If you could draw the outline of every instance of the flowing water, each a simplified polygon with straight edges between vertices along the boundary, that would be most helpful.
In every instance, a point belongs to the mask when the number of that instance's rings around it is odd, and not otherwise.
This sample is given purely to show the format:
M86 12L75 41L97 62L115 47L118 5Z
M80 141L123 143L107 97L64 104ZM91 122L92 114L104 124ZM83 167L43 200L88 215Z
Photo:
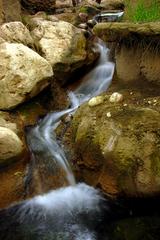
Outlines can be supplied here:
M34 158L39 159L43 159L44 163L49 166L48 161L53 166L48 168L51 169L59 167L65 172L67 181L70 186L53 191L46 194L35 197L32 199L21 203L1 212L1 215L9 216L9 228L13 230L12 239L17 239L52 240L58 240L62 239L67 240L97 240L96 225L100 222L101 216L101 208L103 199L97 190L84 184L76 184L75 179L62 147L57 140L56 134L54 131L60 123L63 116L67 114L73 114L80 105L91 98L101 93L107 89L112 79L115 64L109 61L109 51L102 41L98 41L97 46L100 53L100 57L96 67L86 75L81 85L74 91L68 93L71 103L69 109L58 112L50 113L33 128L27 133L27 142ZM6 233L7 227L5 223L4 232L2 226L1 237L5 233L4 239L10 239ZM16 225L16 229L11 227Z

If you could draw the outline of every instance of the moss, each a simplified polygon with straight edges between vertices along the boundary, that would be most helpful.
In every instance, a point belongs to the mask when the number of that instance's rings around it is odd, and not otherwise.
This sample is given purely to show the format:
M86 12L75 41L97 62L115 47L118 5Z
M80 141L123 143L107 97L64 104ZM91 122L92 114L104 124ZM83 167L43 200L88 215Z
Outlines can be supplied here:
M87 5L85 6L80 7L79 12L88 14L89 15L93 16L98 13L100 12L100 10L92 6Z

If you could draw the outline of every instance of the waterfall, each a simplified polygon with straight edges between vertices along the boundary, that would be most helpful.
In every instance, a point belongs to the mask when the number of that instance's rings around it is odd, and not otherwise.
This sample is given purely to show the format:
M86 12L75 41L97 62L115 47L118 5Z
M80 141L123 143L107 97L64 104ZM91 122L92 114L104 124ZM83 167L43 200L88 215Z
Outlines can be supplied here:
M69 109L57 112L50 113L27 133L27 143L34 158L41 158L47 166L49 162L52 166L49 165L49 169L55 168L58 166L63 169L66 175L66 178L70 186L61 188L42 195L37 196L31 199L12 206L7 209L0 210L0 235L2 240L29 240L85 240L102 240L102 235L98 236L98 226L101 225L103 212L104 200L96 189L85 184L76 184L74 176L69 163L62 148L57 140L55 130L59 125L63 116L67 114L73 114L80 105L91 98L101 93L107 89L112 79L115 64L109 61L109 51L102 41L98 41L97 46L100 53L100 57L97 65L92 71L87 74L79 87L74 91L68 93L71 103Z
M59 144L56 139L56 135L54 131L60 123L61 118L65 115L70 113L74 113L77 108L83 103L87 101L91 98L101 93L107 89L111 82L113 76L114 70L114 63L109 61L109 49L105 45L103 41L99 40L96 46L100 54L99 60L96 67L85 76L83 80L81 85L74 91L68 93L69 98L71 103L71 107L69 109L58 112L49 113L37 126L30 130L30 131L27 135L27 141L30 148L33 154L37 155L43 151L44 157L47 162L47 156L45 156L45 153L50 154L52 161L57 164L65 171L67 180L70 185L75 185L75 179L71 169L70 165L67 160L64 152L62 148Z

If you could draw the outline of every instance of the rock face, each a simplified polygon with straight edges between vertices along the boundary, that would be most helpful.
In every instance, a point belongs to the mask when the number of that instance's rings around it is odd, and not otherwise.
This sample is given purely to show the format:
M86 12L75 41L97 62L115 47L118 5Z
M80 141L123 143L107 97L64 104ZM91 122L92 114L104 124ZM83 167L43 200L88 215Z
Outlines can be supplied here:
M120 81L127 84L132 83L134 84L136 82L140 80L138 79L144 79L144 80L149 82L160 86L160 70L159 66L160 58L160 53L158 52L153 48L147 49L147 46L145 52L142 47L138 46L139 47L129 48L124 45L126 44L122 44L120 48L116 50L116 69L117 75ZM126 66L125 70L124 66ZM127 62L127 67L126 65Z
M54 11L55 8L55 4L56 0L44 0L46 1L42 0L21 0L22 5L26 8L32 11L32 12L43 11L51 12Z
M107 10L113 10L124 9L125 6L124 1L125 0L101 0L101 7L102 7Z
M160 192L160 142L159 138L160 130L160 124L159 122L160 112L152 107L145 106L144 104L137 106L133 104L128 105L123 102L113 103L109 102L109 96L105 96L103 102L99 105L91 106L88 104L83 105L77 111L73 119L73 134L75 143L76 151L78 155L77 159L77 163L86 182L95 186L100 186L105 193L112 196L117 196L123 194L130 196L144 196L153 195ZM157 104L159 100L154 99L148 103L152 102Z
M21 22L8 22L10 23L6 23L0 26L0 37L1 37L6 41L12 43L21 43L28 46L33 47L34 43L29 31Z
M34 96L47 86L49 83L49 79L53 74L52 69L49 63L44 59L36 53L27 47L22 44L12 43L2 43L0 46L0 67L1 71L0 76L0 109L10 109L16 107L17 105Z
M160 86L160 70L159 66L160 58L160 52L158 47L159 40L160 28L158 23L147 23L141 24L129 23L123 22L125 23L105 23L97 24L94 28L94 32L105 41L114 42L119 42L115 52L116 70L117 76L120 82L127 84L133 84L137 82L139 83L143 80L154 84Z
M2 6L3 15L3 19L5 22L16 21L21 21L21 8L20 1L18 0L1 0L0 7Z
M7 164L11 161L12 161L18 158L22 154L23 150L23 145L21 141L17 135L11 130L8 128L4 127L0 127L0 165Z
M86 40L81 30L80 30L69 23L61 21L57 22L45 21L39 21L37 27L35 27L31 34L37 43L38 41L41 54L48 62L52 65L54 73L57 79L64 83L69 75L75 70L85 64L85 61L87 57L86 46Z
M2 24L4 20L3 7L2 0L0 0L0 24Z

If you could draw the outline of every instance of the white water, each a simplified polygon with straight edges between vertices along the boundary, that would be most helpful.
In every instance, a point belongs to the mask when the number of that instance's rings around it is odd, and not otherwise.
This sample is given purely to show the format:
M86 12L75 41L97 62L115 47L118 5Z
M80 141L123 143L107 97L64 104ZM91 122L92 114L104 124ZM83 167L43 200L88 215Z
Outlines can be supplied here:
M74 186L70 186L62 188L55 190L43 195L37 196L31 199L10 207L2 212L0 212L0 217L3 219L0 219L1 226L0 231L0 240L34 240L98 240L102 240L102 238L97 238L98 235L97 230L97 226L102 224L102 211L104 203L104 199L100 195L99 191L85 184L78 184Z
M101 93L107 89L112 79L114 68L114 64L108 60L109 51L105 46L103 42L98 42L97 46L100 52L100 57L97 65L91 72L87 74L79 87L73 92L69 92L68 95L70 99L71 105L69 109L48 114L37 126L30 130L27 136L27 141L31 151L37 157L42 156L45 165L48 159L54 163L55 169L58 164L65 172L68 182L70 186L49 192L49 193L35 197L30 200L24 202L19 206L14 208L18 209L15 220L20 227L16 232L22 234L22 240L29 239L34 236L34 240L41 240L45 239L50 240L56 240L60 239L69 240L97 240L96 226L101 222L101 212L103 203L103 199L97 190L85 184L76 184L70 165L67 160L64 151L58 142L54 131L60 123L62 116L69 114L73 114L80 105L91 98ZM12 240L17 238L12 236Z
M70 185L75 185L75 179L70 166L67 160L63 150L56 140L56 135L54 131L60 123L61 117L69 113L74 113L77 108L83 103L87 101L91 98L101 93L107 89L111 82L113 76L114 70L114 63L109 61L109 50L100 39L96 46L100 53L100 57L96 67L84 77L81 85L73 92L69 92L68 95L70 99L71 105L69 109L58 112L54 112L49 114L34 128L30 132L27 137L28 143L32 151L36 154L37 150L37 144L38 146L38 151L41 151L49 153L55 163L57 164L65 171L67 180Z

